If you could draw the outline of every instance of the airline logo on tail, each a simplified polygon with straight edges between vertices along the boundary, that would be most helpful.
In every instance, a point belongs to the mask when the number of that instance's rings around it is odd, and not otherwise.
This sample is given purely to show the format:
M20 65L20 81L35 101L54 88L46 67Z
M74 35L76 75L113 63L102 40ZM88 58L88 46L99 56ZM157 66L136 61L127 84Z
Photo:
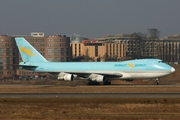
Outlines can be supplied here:
M33 51L29 49L24 47L21 45L20 48L21 51L30 56L34 56L36 55L31 52Z

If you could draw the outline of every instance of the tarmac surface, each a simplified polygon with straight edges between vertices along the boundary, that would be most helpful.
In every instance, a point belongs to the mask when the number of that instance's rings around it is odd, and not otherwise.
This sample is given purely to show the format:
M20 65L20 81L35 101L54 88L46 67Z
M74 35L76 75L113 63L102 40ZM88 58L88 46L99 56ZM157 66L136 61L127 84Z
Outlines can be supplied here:
M87 97L85 98L92 97L110 97L127 98L180 98L180 93L0 93L0 98L21 98L25 97L34 98L56 98L54 97L63 98L82 98Z
M51 85L19 85L5 84L1 84L0 87L0 98L22 98L26 97L33 98L52 98L56 97L61 98L79 98L84 97L82 98L93 97L105 97L134 98L180 98L180 84L172 85L118 85L102 86L104 85L96 86L91 86L83 85L71 86Z

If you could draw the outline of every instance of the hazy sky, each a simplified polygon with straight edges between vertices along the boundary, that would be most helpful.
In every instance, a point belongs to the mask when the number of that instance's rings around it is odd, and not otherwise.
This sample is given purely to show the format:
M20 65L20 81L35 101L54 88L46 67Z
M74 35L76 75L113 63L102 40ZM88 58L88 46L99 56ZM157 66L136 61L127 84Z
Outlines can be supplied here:
M90 38L94 38L101 37L107 35L112 35L121 33L126 34L130 34L136 32L148 33L148 28L155 28L159 29L161 37L163 37L171 35L180 34L180 0L0 0L0 34L6 34L10 35L21 34L30 35L31 32L44 32L46 36L58 34L70 36L74 33Z

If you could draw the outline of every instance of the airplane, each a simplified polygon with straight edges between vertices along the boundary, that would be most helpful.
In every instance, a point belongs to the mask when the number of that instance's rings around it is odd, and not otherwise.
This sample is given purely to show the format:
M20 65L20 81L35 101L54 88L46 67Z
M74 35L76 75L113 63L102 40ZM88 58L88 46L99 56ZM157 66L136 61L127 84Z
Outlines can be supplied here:
M109 85L111 84L111 80L124 80L131 81L135 79L152 79L156 78L156 80L155 84L159 85L159 78L166 76L176 71L175 70L172 66L171 66L159 59L141 59L131 60L116 62L51 62L46 60L31 44L22 37L16 37L15 40L21 56L23 61L19 63L19 66L23 69L30 70L36 72L44 72L54 74L56 74L58 79L61 80L68 81L72 81L76 79L84 79L88 80L88 84L91 85L99 84L103 83L105 85Z

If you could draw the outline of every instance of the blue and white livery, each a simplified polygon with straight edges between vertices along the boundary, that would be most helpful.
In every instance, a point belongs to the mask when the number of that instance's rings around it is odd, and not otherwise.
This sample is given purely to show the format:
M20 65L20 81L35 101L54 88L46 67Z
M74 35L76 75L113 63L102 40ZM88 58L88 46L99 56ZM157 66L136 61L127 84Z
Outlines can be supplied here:
M131 60L119 62L50 62L45 59L34 47L23 38L18 36L15 40L21 55L23 61L18 64L24 69L25 69L37 72L45 72L55 74L57 74L59 80L72 81L76 78L81 78L86 79L90 81L89 83L91 84L98 83L110 84L110 80L127 80L140 79L144 79L159 78L170 74L176 71L175 70L175 69L161 60L159 59L143 59ZM158 85L158 80L157 83Z

